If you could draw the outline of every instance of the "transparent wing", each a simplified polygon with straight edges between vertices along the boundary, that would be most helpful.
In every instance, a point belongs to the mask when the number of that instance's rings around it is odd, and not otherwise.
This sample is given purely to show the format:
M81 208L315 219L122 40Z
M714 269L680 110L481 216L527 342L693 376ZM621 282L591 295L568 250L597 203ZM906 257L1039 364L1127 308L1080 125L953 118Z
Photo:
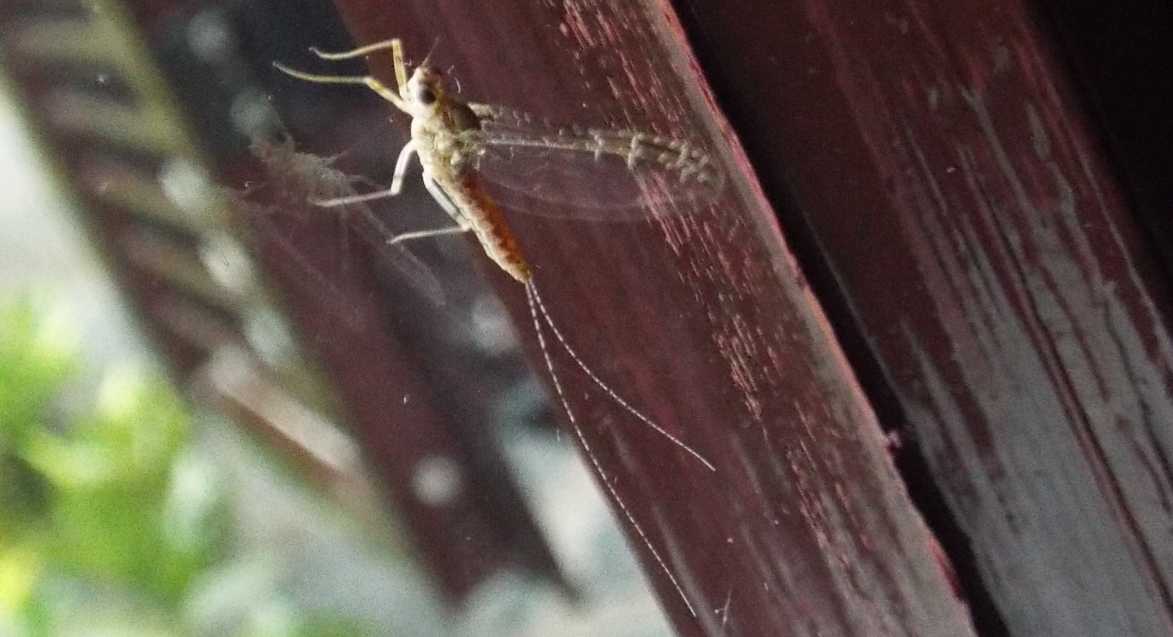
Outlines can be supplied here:
M446 304L445 295L440 281L427 265L401 244L389 244L394 235L365 204L360 204L364 220L377 230L372 236L379 259L404 275L413 289L435 305L440 306Z
M557 126L521 112L490 105L470 104L481 120L481 128L461 134L474 159L475 167L504 205L538 215L606 220L629 220L651 216L650 208L664 203L707 202L717 197L724 185L724 174L704 147L681 140L636 131Z

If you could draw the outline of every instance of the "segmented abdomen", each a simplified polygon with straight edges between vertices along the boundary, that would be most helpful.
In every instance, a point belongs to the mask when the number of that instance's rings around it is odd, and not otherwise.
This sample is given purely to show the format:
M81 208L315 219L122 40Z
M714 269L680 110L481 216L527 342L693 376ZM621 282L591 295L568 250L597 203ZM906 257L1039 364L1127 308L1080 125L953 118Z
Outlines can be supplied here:
M475 174L470 172L453 178L453 183L440 183L453 202L468 218L486 254L511 276L523 284L528 282L532 276L531 268L522 254L520 246L499 207L482 188Z

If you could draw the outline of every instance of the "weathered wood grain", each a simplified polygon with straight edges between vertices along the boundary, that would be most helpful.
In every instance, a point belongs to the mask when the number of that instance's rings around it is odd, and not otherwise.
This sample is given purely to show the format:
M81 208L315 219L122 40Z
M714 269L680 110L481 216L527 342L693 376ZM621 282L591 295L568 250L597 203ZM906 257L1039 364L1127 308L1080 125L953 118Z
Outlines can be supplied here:
M772 199L787 203L783 223L807 238L805 255L826 261L830 275L820 288L846 300L836 323L860 334L871 350L882 372L864 382L896 395L897 407L882 414L896 423L906 418L973 549L985 584L1011 634L1167 634L1173 629L1171 524L1173 395L1167 288L1156 267L1060 63L1026 2L825 2L733 3L687 0L682 8L695 28L702 57Z

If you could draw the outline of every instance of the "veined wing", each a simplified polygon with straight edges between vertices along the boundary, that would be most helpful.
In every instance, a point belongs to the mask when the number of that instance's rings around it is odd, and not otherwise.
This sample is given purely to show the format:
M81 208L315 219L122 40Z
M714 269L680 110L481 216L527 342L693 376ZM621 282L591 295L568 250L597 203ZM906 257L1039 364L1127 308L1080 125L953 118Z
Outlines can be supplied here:
M630 220L651 216L650 207L666 203L708 202L717 197L724 186L724 175L710 153L701 146L682 140L636 131L565 126L559 127L519 111L474 103L471 108L481 117L481 128L463 133L464 144L473 152L475 169L491 184L498 186L494 191L506 206L545 216L586 218L600 220Z

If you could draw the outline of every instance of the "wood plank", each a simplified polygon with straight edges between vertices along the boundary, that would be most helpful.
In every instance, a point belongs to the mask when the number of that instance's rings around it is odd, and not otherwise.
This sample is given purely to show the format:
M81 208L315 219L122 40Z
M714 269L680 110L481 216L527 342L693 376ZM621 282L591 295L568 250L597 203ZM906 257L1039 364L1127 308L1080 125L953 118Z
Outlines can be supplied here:
M1173 629L1173 543L1169 543L1173 401L1167 289L1065 75L1028 4L1017 0L938 2L805 1L741 3L689 0L685 4L706 68L714 69L718 90L773 201L785 202L783 223L802 243L811 271L824 261L819 289L827 299L841 298L835 322L868 350L851 352L859 370L874 356L879 373L863 378L868 387L897 399L880 415L894 425L906 420L957 520L969 537L982 578L1011 634L1169 634Z

